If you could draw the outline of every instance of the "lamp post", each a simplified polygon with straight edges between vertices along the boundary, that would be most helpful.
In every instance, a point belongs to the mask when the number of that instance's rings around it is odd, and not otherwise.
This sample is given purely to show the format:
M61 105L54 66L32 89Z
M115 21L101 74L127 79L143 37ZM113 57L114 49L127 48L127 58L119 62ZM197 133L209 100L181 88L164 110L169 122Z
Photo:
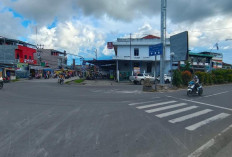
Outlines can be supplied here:
M173 80L173 60L175 53L173 52L170 53L171 61L171 83Z
M163 53L160 57L160 83L163 84L164 84L164 76L165 62L164 64L165 60L166 40L166 14L167 4L167 0L161 0L161 42L163 46Z

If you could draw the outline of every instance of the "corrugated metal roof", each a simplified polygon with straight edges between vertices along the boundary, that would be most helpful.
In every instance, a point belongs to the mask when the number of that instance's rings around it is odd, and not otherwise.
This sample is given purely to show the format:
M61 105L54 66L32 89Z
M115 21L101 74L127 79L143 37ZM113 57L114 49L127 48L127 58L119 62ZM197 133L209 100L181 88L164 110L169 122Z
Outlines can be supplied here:
M204 57L208 57L212 58L213 56L214 55L209 55L197 53L189 52L189 56L195 56Z

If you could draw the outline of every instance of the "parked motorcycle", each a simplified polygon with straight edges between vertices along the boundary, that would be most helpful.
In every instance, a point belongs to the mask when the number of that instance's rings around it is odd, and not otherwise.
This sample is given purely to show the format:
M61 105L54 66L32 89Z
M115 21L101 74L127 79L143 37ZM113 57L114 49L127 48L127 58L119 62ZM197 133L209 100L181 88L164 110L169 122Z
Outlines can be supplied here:
M36 79L40 79L42 77L40 75L36 75L35 77Z
M0 89L4 88L3 87L3 80L0 80Z
M10 77L4 77L3 80L4 83L6 83L10 82Z
M32 75L29 75L28 78L28 80L32 80L33 79Z
M201 96L203 93L203 89L201 84L200 83L198 88L197 86L197 90L196 90L194 81L190 81L188 86L187 93L188 96L193 95L197 95Z

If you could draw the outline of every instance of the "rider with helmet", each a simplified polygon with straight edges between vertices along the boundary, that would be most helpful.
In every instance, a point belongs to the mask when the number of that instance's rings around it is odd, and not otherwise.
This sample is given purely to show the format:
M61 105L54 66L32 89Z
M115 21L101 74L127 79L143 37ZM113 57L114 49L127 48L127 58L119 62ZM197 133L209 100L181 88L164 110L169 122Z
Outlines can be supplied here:
M197 75L195 75L193 79L194 83L194 89L196 92L197 93L198 93L197 89L199 86L199 79Z

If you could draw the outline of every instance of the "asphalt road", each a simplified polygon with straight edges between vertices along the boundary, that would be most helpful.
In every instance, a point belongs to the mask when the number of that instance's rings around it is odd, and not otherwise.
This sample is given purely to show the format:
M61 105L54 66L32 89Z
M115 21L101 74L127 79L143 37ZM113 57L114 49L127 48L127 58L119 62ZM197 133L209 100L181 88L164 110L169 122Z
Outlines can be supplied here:
M142 86L122 84L109 86L85 86L59 85L55 82L31 81L23 81L14 83L5 84L4 88L0 92L1 96L0 107L0 156L3 157L186 157L195 150L219 133L228 126L232 124L232 85L226 85L205 87L203 96L199 97L197 96L187 97L186 90L164 93L146 93L142 92Z

